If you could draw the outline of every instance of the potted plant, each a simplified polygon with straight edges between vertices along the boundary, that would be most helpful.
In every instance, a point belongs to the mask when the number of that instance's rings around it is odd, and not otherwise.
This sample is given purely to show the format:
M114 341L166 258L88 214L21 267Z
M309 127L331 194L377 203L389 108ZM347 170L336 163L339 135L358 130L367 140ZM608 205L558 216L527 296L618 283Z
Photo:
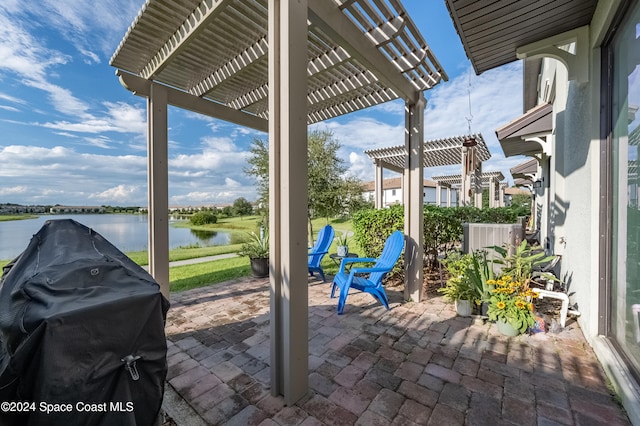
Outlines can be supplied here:
M346 257L348 253L348 237L346 233L343 233L342 235L337 238L337 252L338 256L342 257Z
M254 232L249 233L248 241L242 244L241 249L238 254L242 256L248 256L250 259L250 263L253 277L262 278L269 276L269 239L268 232L262 230L259 235Z
M487 314L488 304L491 294L492 289L489 283L494 277L494 270L493 261L488 258L488 253L484 250L477 250L472 255L468 266L465 273L470 281L475 293L475 305L479 311L478 313L483 316Z
M440 293L447 299L455 304L457 314L461 316L470 316L472 312L472 301L476 300L477 296L476 292L467 272L471 263L471 255L462 255L458 253L454 253L442 260L443 263L449 273L449 278L445 286L437 290Z
M535 319L532 300L537 297L537 293L528 288L528 284L517 280L511 275L505 274L495 280L489 280L488 283L493 287L492 294L489 300L488 313L489 320L496 321L498 330L506 335L513 336L526 332L528 328L533 327L535 323Z
M495 260L495 263L502 265L502 273L511 276L520 283L527 289L533 284L543 284L535 280L540 279L555 281L559 281L553 274L546 272L535 272L544 265L556 260L556 256L552 255L547 255L540 246L530 246L527 241L523 240L510 254L508 248L495 246L491 248L497 252L502 258Z

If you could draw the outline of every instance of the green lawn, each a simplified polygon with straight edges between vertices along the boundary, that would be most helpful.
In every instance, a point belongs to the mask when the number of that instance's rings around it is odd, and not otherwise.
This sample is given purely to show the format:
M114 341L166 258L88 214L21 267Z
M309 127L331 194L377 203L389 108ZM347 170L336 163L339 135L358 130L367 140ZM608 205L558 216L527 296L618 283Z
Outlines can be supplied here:
M21 214L19 215L0 215L0 221L25 220L28 219L33 219L39 217L36 215L25 214Z

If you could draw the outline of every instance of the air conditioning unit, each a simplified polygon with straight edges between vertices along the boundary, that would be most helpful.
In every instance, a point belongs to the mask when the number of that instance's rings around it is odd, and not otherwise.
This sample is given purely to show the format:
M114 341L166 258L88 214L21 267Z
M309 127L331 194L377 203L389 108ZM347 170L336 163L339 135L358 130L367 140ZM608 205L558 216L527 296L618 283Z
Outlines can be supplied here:
M464 253L470 253L491 246L498 246L503 247L506 245L510 252L521 243L524 237L524 229L521 223L509 224L487 223L465 223L463 226L463 235L462 248ZM490 258L499 257L493 250L487 250Z

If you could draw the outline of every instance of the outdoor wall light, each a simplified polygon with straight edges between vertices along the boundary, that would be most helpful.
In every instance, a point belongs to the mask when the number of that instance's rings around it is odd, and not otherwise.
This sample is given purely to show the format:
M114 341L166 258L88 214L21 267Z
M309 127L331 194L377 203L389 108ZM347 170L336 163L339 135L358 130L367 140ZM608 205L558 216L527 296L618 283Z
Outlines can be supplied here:
M533 185L534 188L542 188L542 184L543 182L542 180L538 180L534 182Z

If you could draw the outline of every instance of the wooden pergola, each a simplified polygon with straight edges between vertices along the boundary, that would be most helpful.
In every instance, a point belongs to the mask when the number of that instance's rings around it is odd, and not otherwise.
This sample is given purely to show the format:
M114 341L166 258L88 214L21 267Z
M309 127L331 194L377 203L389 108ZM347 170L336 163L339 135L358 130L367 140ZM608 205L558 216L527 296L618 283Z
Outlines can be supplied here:
M150 271L167 296L169 289L167 107L172 105L269 133L270 234L271 342L271 388L274 395L282 394L286 404L291 405L308 392L308 313L306 220L307 216L307 125L396 99L404 99L406 107L406 129L405 146L409 154L405 165L404 184L410 194L405 220L407 280L405 297L420 300L422 284L422 181L424 91L448 78L399 0L147 0L111 59L123 86L148 100L149 240Z
M464 205L470 204L471 197L481 191L478 186L473 184L475 177L480 175L482 168L482 162L488 160L491 155L481 134L451 137L427 141L423 143L422 154L422 168L455 165L460 164L462 168L461 181L462 186L458 200ZM404 175L407 168L407 161L410 157L410 152L406 145L364 151L372 160L375 166L375 208L382 208L382 194L383 170L387 169ZM465 140L474 140L476 145L469 147L464 146ZM406 192L412 190L403 186L405 198L410 195ZM439 195L439 187L436 194Z
M489 189L489 208L504 207L504 189L507 185L504 181L505 178L501 171L495 171L493 172L485 172L471 176L471 185L475 207L482 208L482 189L486 188ZM437 183L438 187L442 186L453 187L460 189L465 179L462 174L456 175L446 175L432 176L432 179Z

